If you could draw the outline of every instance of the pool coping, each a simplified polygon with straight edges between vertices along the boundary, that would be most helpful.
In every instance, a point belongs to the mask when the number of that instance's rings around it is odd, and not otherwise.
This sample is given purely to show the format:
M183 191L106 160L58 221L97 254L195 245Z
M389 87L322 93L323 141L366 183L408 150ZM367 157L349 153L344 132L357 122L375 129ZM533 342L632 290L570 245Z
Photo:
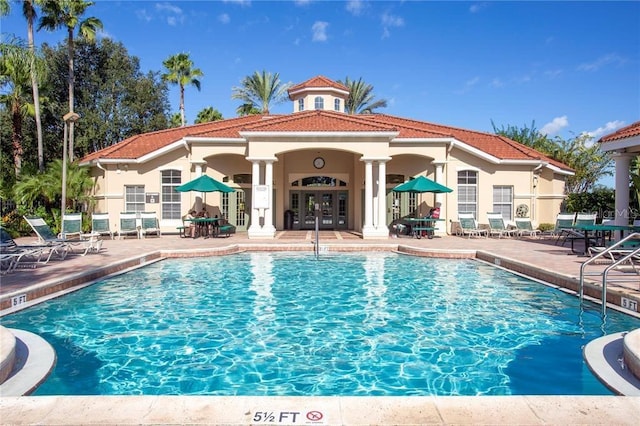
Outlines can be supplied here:
M586 344L583 350L583 356L589 368L595 376L613 392L619 395L632 396L636 396L640 397L640 379L633 374L625 364L624 344L623 343L625 335L629 332L620 332L600 337ZM640 348L633 348L633 353L640 353Z

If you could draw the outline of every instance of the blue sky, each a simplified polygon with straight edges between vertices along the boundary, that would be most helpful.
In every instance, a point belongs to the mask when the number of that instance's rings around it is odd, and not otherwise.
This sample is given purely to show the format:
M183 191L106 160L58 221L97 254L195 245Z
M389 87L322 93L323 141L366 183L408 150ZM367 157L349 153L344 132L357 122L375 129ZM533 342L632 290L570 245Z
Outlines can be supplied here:
M319 74L334 79L361 78L374 86L377 97L388 99L388 107L379 111L389 114L482 131L492 131L492 121L499 127L510 125L522 126L534 123L540 131L568 139L587 131L596 138L640 119L640 1L471 2L461 1L245 1L118 1L96 0L86 15L100 18L105 26L103 35L123 43L130 53L140 58L143 71L163 71L162 61L175 53L188 52L195 65L203 71L201 91L188 86L185 96L187 121L191 124L200 110L211 105L227 118L234 117L239 101L231 99L232 88L239 85L242 78L260 69L279 73L284 82L299 83ZM9 16L2 19L1 31L26 38L26 25L16 4ZM65 32L48 33L43 31L36 33L36 44L63 42ZM272 113L288 113L293 110L289 102L272 107ZM173 112L178 112L178 91L174 87L169 94Z

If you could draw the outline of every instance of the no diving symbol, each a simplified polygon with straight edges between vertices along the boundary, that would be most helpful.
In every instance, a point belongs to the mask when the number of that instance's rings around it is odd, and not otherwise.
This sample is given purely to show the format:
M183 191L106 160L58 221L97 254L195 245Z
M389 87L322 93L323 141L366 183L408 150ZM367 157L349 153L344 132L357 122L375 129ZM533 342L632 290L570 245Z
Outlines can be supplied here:
M317 411L310 411L306 413L306 418L311 421L319 421L323 418L323 414L321 412Z

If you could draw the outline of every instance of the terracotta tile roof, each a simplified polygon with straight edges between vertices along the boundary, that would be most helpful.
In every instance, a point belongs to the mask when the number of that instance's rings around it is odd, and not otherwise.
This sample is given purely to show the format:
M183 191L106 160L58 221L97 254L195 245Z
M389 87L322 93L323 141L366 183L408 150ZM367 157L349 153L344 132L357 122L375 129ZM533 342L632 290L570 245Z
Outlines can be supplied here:
M133 136L118 143L106 148L88 155L80 161L85 162L103 158L112 159L136 159L173 143L187 137L219 137L240 138L238 130L249 123L261 120L265 116L261 115L250 115L241 117L169 129Z
M366 119L383 122L397 126L400 132L398 138L432 137L449 138L454 138L470 146L495 157L504 160L541 160L546 161L562 169L572 170L565 165L531 148L505 137L494 134L458 128L382 114L366 114L360 116Z
M247 126L242 130L251 131L278 132L378 132L393 131L397 129L394 126L382 123L372 123L355 116L333 111L319 110L311 110L268 119Z
M640 136L640 121L639 121L620 129L615 132L608 135L603 136L598 142L609 142L622 139L629 138L636 136Z
M288 90L289 95L290 95L303 89L310 88L325 88L329 87L343 91L349 92L349 88L324 76L316 76L304 82L291 87Z
M225 138L242 140L241 132L393 132L398 132L396 139L405 139L454 138L478 150L503 160L543 160L561 169L572 170L565 165L549 158L539 152L509 139L493 134L457 128L383 114L374 114L352 115L331 111L311 110L285 115L252 115L196 125L170 129L134 136L107 148L89 155L82 159L83 163L100 159L135 160L185 138Z

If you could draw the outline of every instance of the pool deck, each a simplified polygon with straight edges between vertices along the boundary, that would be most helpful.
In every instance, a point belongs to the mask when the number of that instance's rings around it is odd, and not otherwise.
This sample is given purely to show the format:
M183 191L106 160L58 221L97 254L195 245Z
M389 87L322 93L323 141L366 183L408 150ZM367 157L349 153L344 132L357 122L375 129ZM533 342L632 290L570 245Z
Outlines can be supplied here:
M0 424L313 424L317 425L354 424L636 424L640 410L640 397L556 396L456 397L264 397L92 396L13 397L0 395ZM141 240L104 240L101 252L83 256L73 255L63 261L53 261L33 269L21 269L0 278L0 303L4 302L1 313L12 312L12 301L25 302L18 307L30 306L32 298L44 296L53 290L65 292L98 278L165 257L179 257L234 253L247 250L280 250L313 251L313 232L285 230L272 240L250 240L242 233L227 238L191 239L171 235ZM474 238L443 236L432 239L394 238L379 240L363 240L357 235L347 232L322 231L320 237L321 252L376 250L396 250L410 254L446 257L474 257L546 281L575 294L581 265L586 258L571 254L570 247L555 246L553 239ZM611 306L640 306L640 275L629 274L634 280L608 284L608 301ZM594 281L585 285L585 293L599 299L601 285ZM33 238L18 239L19 244L33 243ZM594 270L603 270L607 265L598 265ZM631 310L620 308L630 314Z

